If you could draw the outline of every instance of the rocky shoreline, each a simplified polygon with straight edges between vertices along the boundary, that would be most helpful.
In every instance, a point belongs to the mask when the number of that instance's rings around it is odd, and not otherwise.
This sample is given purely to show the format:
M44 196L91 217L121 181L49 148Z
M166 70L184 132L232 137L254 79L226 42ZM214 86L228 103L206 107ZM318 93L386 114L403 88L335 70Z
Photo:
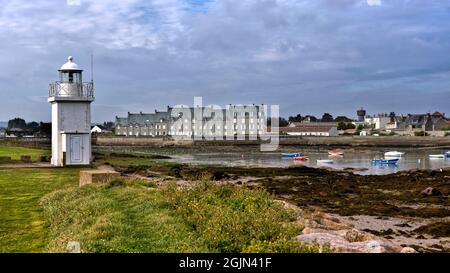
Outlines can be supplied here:
M271 193L278 199L302 211L302 220L314 215L312 219L302 223L305 229L296 239L306 242L331 242L334 248L341 252L450 252L450 169L434 170L415 170L380 176L373 175L361 176L349 171L340 171L299 166L287 168L255 168L178 164L172 163L147 166L115 166L116 169L125 175L133 176L143 179L149 179L159 184L175 180L181 185L189 185L190 181L194 181L203 179L252 188L262 188Z

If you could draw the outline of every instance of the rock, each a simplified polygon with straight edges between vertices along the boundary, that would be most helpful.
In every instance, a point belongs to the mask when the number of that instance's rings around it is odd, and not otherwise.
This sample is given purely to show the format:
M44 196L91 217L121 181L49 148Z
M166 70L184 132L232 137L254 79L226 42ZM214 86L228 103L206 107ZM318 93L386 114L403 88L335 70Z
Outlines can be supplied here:
M81 253L81 250L80 243L75 241L72 241L68 242L66 249L68 253Z
M401 253L416 253L418 252L414 249L410 247L403 247L403 250L402 248Z
M349 223L345 222L344 222L328 214L320 213L313 215L313 219L308 219L306 220L304 225L307 227L317 228L327 230L345 230L350 229L354 226Z
M359 242L371 240L375 238L376 237L371 234L366 232L364 232L354 229L350 229L352 230L347 231L344 236L345 239L350 242Z
M421 192L422 196L426 197L429 196L438 196L443 194L439 191L439 190L432 187L429 187L427 188Z
M88 185L94 183L106 183L116 178L120 177L120 173L110 170L90 170L88 171L80 171L80 181L79 183L80 187L86 185Z
M26 155L22 155L20 160L25 163L30 163L32 162L31 157L31 156Z
M328 246L333 251L344 253L397 253L401 251L402 247L398 246L383 238L377 237L373 235L353 229L351 230L329 231L322 230L311 228L305 228L302 235L295 237L295 240L314 245L315 244L319 245L322 249Z

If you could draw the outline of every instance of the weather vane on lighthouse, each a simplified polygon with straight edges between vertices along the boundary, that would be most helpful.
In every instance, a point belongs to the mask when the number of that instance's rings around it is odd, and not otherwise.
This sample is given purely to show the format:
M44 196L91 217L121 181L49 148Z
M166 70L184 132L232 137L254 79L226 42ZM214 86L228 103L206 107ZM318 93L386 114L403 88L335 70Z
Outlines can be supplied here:
M67 61L59 70L60 80L50 84L48 101L52 107L52 157L51 164L55 166L86 165L90 165L92 157L91 146L91 111L90 106L94 99L94 88L93 81L83 84L82 75L83 70L73 61L73 57L69 56Z

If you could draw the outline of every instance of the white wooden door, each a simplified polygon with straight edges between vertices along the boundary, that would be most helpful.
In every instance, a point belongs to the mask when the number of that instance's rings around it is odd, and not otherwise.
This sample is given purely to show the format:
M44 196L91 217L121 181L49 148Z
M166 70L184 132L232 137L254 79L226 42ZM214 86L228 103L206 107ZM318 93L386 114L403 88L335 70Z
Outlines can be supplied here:
M70 157L71 163L82 163L82 140L81 136L70 136Z

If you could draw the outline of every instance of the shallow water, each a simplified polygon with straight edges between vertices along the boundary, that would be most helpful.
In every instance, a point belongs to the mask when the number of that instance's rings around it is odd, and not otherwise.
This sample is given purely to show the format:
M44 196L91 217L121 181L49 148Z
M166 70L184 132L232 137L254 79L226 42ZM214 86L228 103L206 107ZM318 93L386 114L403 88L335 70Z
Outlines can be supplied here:
M444 159L429 159L429 154L439 154L445 152L440 150L416 150L402 151L406 153L400 159L396 165L373 165L371 160L376 159L384 158L384 151L355 151L347 152L341 157L329 157L326 151L319 152L315 151L302 153L310 158L307 162L295 161L291 158L282 158L279 153L238 153L234 152L228 153L203 153L176 155L172 155L173 159L171 161L182 163L205 164L218 164L231 166L288 167L298 165L304 165L310 167L327 167L341 170L349 168L353 168L355 173L363 175L383 175L393 173L400 171L416 169L437 169L450 167L450 158ZM334 163L331 164L317 163L317 159L333 159Z

